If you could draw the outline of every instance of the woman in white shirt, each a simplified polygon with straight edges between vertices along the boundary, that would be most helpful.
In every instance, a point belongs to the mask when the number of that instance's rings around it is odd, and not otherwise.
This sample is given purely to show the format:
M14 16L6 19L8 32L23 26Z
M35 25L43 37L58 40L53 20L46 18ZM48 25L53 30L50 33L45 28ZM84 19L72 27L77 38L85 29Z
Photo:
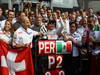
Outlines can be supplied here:
M7 20L5 23L4 29L0 29L0 40L3 40L5 43L10 44L11 44L12 37L13 31L14 31L11 23Z

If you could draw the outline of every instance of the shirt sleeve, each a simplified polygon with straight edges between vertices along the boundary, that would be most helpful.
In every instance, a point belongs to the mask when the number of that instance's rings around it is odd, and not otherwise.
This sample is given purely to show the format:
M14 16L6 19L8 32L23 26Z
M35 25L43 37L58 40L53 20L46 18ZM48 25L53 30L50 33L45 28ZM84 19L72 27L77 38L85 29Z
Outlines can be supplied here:
M35 36L39 34L39 32L33 30L33 36Z
M13 46L14 46L18 44L23 44L23 38L20 36L15 32L13 36L13 43L12 41Z
M74 38L76 41L76 43L82 45L82 37L78 32Z

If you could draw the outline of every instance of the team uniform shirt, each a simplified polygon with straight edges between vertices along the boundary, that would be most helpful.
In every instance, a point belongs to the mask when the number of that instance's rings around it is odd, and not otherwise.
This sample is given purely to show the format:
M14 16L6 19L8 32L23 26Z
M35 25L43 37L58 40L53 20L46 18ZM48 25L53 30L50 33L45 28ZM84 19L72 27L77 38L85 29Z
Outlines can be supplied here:
M78 16L76 19L77 23L78 22L82 19L82 16Z
M11 38L12 40L11 33L7 34L4 30L3 32L0 28L0 40L3 40L8 43L11 43Z
M72 37L77 41L75 42L81 45L82 45L81 39L82 41L82 37L77 31L72 34L70 34L70 37ZM77 47L73 44L73 47L72 56L75 57L79 56L79 51Z
M35 37L38 33L38 32L31 30L33 29L27 28L27 30L26 30L22 27L21 27L19 28L15 31L13 38L14 36L15 41L13 41L13 46L15 46L17 44L30 44L30 48L32 45L32 40L34 35Z
M96 41L100 41L100 30L98 31L93 31L94 35L92 35ZM98 55L100 52L100 46L99 45L95 45L95 49L93 50L92 51L93 56L94 55Z
M58 38L57 32L56 29L52 29L54 30L48 30L47 32L47 36L49 40L52 40L53 38L53 40Z
M82 25L81 27L77 28L77 32L82 36L83 36L84 32L86 29L86 27L85 29Z

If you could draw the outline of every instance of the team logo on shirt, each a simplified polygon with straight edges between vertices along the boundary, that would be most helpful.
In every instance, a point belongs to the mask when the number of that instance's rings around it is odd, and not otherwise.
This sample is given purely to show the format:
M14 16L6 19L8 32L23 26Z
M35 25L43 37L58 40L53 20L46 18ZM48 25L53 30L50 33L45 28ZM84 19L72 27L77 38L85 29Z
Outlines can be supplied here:
M18 34L22 34L22 32L18 32Z

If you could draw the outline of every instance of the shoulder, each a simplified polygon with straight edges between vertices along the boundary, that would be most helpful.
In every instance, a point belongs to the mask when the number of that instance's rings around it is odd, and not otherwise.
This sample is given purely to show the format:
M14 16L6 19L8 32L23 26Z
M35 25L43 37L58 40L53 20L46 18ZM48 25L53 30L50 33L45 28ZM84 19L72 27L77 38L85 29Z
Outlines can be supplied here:
M17 34L21 34L23 31L22 27L20 27L13 33Z
M76 31L74 34L76 37L80 37L81 36L79 32Z
M33 30L29 28L28 29L28 33L32 35L34 35L38 34L38 32Z
M5 23L6 21L7 20L2 20L1 23Z
M29 31L34 31L30 28L26 29Z
M35 33L33 32L37 32L35 31L30 28L26 29L29 31L27 32Z

